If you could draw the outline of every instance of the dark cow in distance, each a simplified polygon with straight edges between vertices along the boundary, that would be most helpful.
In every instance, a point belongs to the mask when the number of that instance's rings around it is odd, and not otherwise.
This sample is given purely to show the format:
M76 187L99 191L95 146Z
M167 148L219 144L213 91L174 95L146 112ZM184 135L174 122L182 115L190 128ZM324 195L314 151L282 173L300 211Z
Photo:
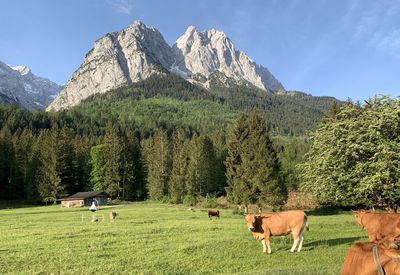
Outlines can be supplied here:
M394 213L376 213L362 210L360 211L353 211L353 214L356 220L356 223L362 227L366 232L370 241L375 242L385 237L395 237L400 236L400 214Z
M208 212L208 216L211 220L213 216L214 217L215 217L219 219L220 217L220 215L219 210L213 211L215 210L209 210Z
M353 244L349 250L345 259L342 269L342 275L377 275L375 274L384 275L391 275L400 274L400 239L396 238L388 237L377 243L366 242Z
M296 210L293 211L251 214L246 215L247 227L253 233L253 237L258 240L261 240L263 247L263 252L271 253L270 240L270 236L284 236L291 233L293 236L294 242L290 251L293 253L298 245L297 251L300 252L303 244L303 234L306 227L308 231L307 217L304 211Z

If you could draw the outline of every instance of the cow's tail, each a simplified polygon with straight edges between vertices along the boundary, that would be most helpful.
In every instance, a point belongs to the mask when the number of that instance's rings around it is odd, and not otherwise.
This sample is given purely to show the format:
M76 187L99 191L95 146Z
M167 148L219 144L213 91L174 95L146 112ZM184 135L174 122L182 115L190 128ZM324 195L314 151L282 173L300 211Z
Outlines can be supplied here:
M304 214L304 222L306 230L309 231L308 218L306 214Z

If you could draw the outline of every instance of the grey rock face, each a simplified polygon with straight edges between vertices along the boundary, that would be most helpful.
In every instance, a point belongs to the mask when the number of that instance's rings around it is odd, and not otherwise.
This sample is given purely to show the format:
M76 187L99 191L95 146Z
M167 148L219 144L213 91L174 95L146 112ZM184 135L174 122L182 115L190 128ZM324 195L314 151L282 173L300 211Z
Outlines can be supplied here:
M169 68L173 61L172 56L172 49L165 41L160 33L155 29L146 27L143 23L136 21L133 25L119 32L108 34L96 41L94 47L86 56L85 60L72 76L64 89L54 101L47 109L55 111L77 105L84 99L92 95L99 93L104 93L112 89L143 80L150 76L151 74L161 72L160 68Z
M94 47L86 56L85 60L72 76L62 91L46 110L56 111L77 105L84 99L94 94L106 92L113 89L143 80L155 73L171 72L177 74L191 82L195 82L208 87L210 77L215 73L223 73L226 77L241 81L246 81L264 90L284 90L283 86L277 81L267 69L255 63L242 52L236 51L232 43L223 32L214 30L199 32L193 27L189 27L183 36L178 39L174 45L170 47L159 32L154 28L145 26L141 21L135 21L131 26L118 32L108 34L96 41ZM198 79L205 80L199 83Z
M42 77L35 76L27 66L21 66L11 67L0 61L0 101L6 104L14 103L28 110L45 109L61 90L63 87Z
M268 90L284 90L283 86L279 82L267 69L257 64L253 61L244 53L236 50L231 40L222 32L214 29L202 32L198 32L193 26L189 26L184 35L179 38L173 46L174 53L178 56L180 56L179 63L183 70L189 71L191 75L195 74L199 74L209 78L213 74L217 72L222 73L227 77L240 81L245 80L261 89Z

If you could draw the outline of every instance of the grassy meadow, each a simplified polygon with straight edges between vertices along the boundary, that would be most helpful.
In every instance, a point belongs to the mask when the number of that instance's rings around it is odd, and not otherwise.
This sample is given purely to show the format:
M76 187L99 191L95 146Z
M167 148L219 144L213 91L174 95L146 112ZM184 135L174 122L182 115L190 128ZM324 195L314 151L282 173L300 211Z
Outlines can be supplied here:
M3 207L0 211L0 274L168 274L340 274L342 262L350 245L358 240L366 240L365 234L355 223L351 213L343 213L331 215L320 215L309 213L309 221L310 231L306 232L303 250L299 253L289 253L292 242L291 237L271 237L272 255L263 254L261 243L253 239L251 233L247 230L243 216L234 213L230 210L221 210L221 219L210 221L205 209L195 209L192 213L184 206L144 202L98 210L97 216L104 215L106 221L90 222L91 214L87 208L61 209L59 205L53 206L24 207L9 209ZM115 209L120 215L115 222L108 221L108 213Z

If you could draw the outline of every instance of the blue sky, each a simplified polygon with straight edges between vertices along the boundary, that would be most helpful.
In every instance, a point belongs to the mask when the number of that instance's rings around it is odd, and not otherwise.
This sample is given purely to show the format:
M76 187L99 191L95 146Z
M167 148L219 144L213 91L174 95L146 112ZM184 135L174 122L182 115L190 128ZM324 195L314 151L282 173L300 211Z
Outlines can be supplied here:
M65 83L80 64L96 40L108 32L118 31L128 26L135 20L142 20L146 25L157 27L169 44L173 43L192 24L199 30L214 28L224 31L234 43L237 49L246 52L253 60L269 69L287 90L299 90L315 95L328 95L343 99L364 100L377 94L400 96L400 0L203 0L199 1L183 0L46 0L2 0L0 4L0 60L11 65L29 65L35 74L46 77L60 84Z

